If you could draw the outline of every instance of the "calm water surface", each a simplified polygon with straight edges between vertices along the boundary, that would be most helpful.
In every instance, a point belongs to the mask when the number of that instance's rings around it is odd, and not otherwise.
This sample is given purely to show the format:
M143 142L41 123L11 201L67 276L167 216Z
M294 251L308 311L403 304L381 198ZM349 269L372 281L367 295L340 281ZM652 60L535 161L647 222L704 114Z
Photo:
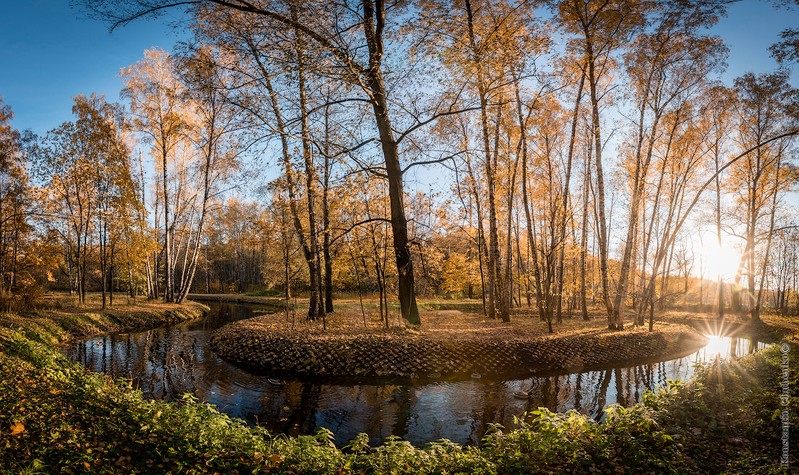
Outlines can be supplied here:
M515 416L542 406L560 412L573 409L600 419L606 406L616 403L627 406L639 401L644 391L665 386L668 379L688 379L694 374L696 364L713 360L736 358L766 347L765 343L739 338L710 336L708 345L689 356L664 362L586 372L503 381L472 380L455 382L439 382L416 385L386 384L322 384L306 381L286 381L279 387L267 381L267 376L253 374L224 361L208 348L207 344L213 331L230 322L269 312L268 308L249 305L211 304L212 311L206 318L156 330L95 338L78 343L66 351L69 357L95 371L129 379L149 398L175 400L186 392L217 406L220 411L265 427L271 431L293 435L313 433L323 426L334 432L336 444L343 445L361 432L368 433L375 444L392 435L400 436L418 446L443 438L460 443L477 444L490 423L497 422L510 427ZM528 398L519 398L519 392L530 394Z

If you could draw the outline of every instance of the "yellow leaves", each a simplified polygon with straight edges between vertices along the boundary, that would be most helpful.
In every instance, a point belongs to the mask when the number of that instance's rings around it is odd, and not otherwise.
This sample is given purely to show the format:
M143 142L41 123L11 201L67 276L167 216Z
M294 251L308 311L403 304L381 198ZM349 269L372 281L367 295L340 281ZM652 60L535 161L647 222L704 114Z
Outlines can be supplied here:
M20 435L25 432L25 427L23 423L18 421L14 421L11 425L11 434L12 436L16 436Z
M270 454L269 456L269 460L276 465L281 463L284 461L284 457L282 455L278 454Z

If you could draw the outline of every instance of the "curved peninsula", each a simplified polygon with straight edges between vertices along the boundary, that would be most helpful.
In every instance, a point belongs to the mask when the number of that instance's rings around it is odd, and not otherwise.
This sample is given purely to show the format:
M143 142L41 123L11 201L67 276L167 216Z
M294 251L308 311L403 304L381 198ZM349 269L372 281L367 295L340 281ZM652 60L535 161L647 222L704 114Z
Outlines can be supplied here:
M573 372L632 363L662 360L685 355L703 346L707 340L687 326L662 323L654 333L639 329L616 332L595 329L559 335L530 336L520 332L495 331L440 333L408 330L396 332L369 331L362 333L303 331L275 327L274 316L262 316L228 325L217 331L211 341L211 348L228 361L277 375L308 377L321 377L455 379L468 378L523 378L535 374Z

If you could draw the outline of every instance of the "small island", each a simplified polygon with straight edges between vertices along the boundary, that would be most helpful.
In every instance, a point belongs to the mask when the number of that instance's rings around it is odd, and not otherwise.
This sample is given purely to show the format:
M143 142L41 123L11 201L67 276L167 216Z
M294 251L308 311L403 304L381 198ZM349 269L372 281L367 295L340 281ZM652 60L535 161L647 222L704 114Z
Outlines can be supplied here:
M261 316L230 324L215 332L210 345L222 357L232 362L280 376L313 378L328 377L367 381L383 378L428 380L473 378L504 379L521 379L536 374L556 374L670 359L690 353L707 343L703 335L687 325L659 323L654 333L640 327L620 332L609 331L599 322L588 324L572 322L553 335L546 334L546 324L532 315L515 317L513 324L505 324L455 310L425 312L425 324L417 328L401 326L385 330L375 321L367 329L360 325L356 315L343 312L328 317L329 326L325 331L321 324L296 326L273 315Z

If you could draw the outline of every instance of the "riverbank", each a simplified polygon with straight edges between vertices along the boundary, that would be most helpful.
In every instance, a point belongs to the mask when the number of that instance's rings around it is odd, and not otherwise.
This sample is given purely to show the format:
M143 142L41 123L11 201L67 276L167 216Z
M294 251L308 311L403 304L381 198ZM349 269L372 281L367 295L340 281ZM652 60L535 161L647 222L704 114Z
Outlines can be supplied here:
M763 313L760 322L753 322L748 313L726 313L722 319L718 318L717 314L708 313L668 310L658 315L655 321L688 325L705 334L724 334L732 336L741 336L754 337L762 341L775 341L789 339L796 339L799 334L799 316L787 316L770 313Z
M228 361L281 376L355 378L461 379L465 378L520 379L536 374L574 372L612 366L675 358L693 352L708 341L689 327L672 324L659 324L655 333L638 328L616 333L594 328L577 329L554 335L544 335L525 325L515 327L482 321L470 325L465 323L450 327L440 322L431 324L435 330L397 329L386 331L374 329L321 329L316 326L292 327L271 314L229 324L216 332L211 341L211 348Z
M197 302L188 301L180 304L156 302L140 302L128 303L102 309L99 305L73 306L61 306L28 312L24 314L0 313L0 328L17 330L29 337L53 345L62 345L74 340L83 339L105 334L135 332L178 323L202 317L210 310L207 306Z
M285 301L283 298L264 296L254 296L243 294L232 293L228 294L189 294L189 299L193 301L202 302L213 302L226 303L247 304L256 305L281 309L285 308Z
M0 326L0 473L308 473L331 474L379 473L402 474L465 473L484 474L545 473L780 473L782 424L778 410L789 408L791 425L799 424L799 372L790 371L784 407L781 403L782 367L799 368L799 346L789 345L787 354L776 346L745 358L700 370L690 383L673 385L630 409L610 408L602 425L578 413L555 414L541 409L520 419L518 426L489 432L479 447L462 446L444 441L420 449L395 438L378 447L368 447L368 436L359 436L342 450L332 445L330 432L323 430L314 436L272 436L262 429L251 427L187 396L179 404L144 400L141 393L125 383L88 371L63 357L52 342L60 338L50 331L57 325L36 325L23 328Z

